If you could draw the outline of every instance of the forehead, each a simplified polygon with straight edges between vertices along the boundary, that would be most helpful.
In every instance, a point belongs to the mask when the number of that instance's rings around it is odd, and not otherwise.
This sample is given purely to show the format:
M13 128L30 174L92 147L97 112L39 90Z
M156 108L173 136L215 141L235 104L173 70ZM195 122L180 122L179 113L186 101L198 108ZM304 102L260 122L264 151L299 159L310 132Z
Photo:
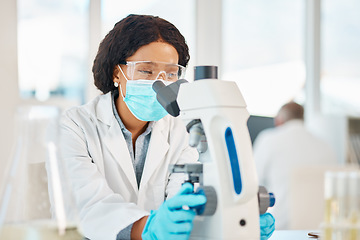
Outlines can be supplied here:
M168 43L164 42L153 42L151 43L143 46L138 49L132 56L127 59L127 61L153 61L171 63L177 64L179 58L178 54L176 50L173 46Z

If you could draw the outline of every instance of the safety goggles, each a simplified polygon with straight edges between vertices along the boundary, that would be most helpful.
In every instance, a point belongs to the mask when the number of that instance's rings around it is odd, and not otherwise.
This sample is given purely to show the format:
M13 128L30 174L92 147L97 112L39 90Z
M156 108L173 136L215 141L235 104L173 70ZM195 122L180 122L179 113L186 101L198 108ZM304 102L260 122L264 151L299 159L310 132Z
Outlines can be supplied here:
M173 64L161 62L149 61L126 61L125 63L120 65L126 65L124 69L127 76L129 80L141 80L139 79L148 80L154 80L161 79L165 81L169 81L174 82L185 77L185 72L186 68L183 66L177 64Z

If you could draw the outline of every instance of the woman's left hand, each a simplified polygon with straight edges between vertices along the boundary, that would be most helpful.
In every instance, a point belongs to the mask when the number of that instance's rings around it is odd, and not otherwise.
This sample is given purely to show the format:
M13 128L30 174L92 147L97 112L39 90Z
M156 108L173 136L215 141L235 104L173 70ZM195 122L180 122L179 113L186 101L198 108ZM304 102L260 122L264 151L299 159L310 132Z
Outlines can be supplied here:
M275 220L273 216L269 213L265 213L265 214L260 215L260 226L261 240L265 240L269 238L273 233L275 229Z

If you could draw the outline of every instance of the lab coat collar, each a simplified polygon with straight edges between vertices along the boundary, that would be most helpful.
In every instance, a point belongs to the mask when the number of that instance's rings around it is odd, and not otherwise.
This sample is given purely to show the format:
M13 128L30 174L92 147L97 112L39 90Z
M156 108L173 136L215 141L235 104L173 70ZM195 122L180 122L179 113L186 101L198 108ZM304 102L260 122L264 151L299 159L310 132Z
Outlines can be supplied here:
M99 96L99 100L97 105L96 108L96 115L98 119L99 120L105 124L111 127L114 122L114 120L116 121L115 117L113 113L112 106L112 101L111 92L106 93L106 94Z
M108 132L104 139L105 144L108 148L128 178L135 192L138 193L138 187L132 161L123 135L120 127L113 113L111 93L106 94L101 96L96 108L97 113L97 117L100 121L109 126ZM154 122L149 146L140 185L146 184L158 167L164 160L165 156L169 149L168 137L169 127L169 121L171 120L171 116L167 116L156 122Z
M138 190L136 178L132 161L126 142L118 122L113 115L113 119L108 131L103 140L108 149L113 156L115 160L120 166L121 169L125 174L127 178L132 186L134 191L137 193Z
M291 120L290 120L286 122L281 126L285 127L300 126L304 126L304 121L300 119L293 119Z

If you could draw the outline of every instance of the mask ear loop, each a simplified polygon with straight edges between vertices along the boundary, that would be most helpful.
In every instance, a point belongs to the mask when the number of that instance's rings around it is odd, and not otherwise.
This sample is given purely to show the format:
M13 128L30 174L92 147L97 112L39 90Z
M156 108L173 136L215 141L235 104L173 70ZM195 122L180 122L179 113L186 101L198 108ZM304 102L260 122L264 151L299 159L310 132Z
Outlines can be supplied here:
M128 81L128 80L123 71L119 65L117 65L119 69L123 75L126 81ZM123 102L125 98L122 92L122 88L120 83L119 82L120 92L121 95L123 100Z

